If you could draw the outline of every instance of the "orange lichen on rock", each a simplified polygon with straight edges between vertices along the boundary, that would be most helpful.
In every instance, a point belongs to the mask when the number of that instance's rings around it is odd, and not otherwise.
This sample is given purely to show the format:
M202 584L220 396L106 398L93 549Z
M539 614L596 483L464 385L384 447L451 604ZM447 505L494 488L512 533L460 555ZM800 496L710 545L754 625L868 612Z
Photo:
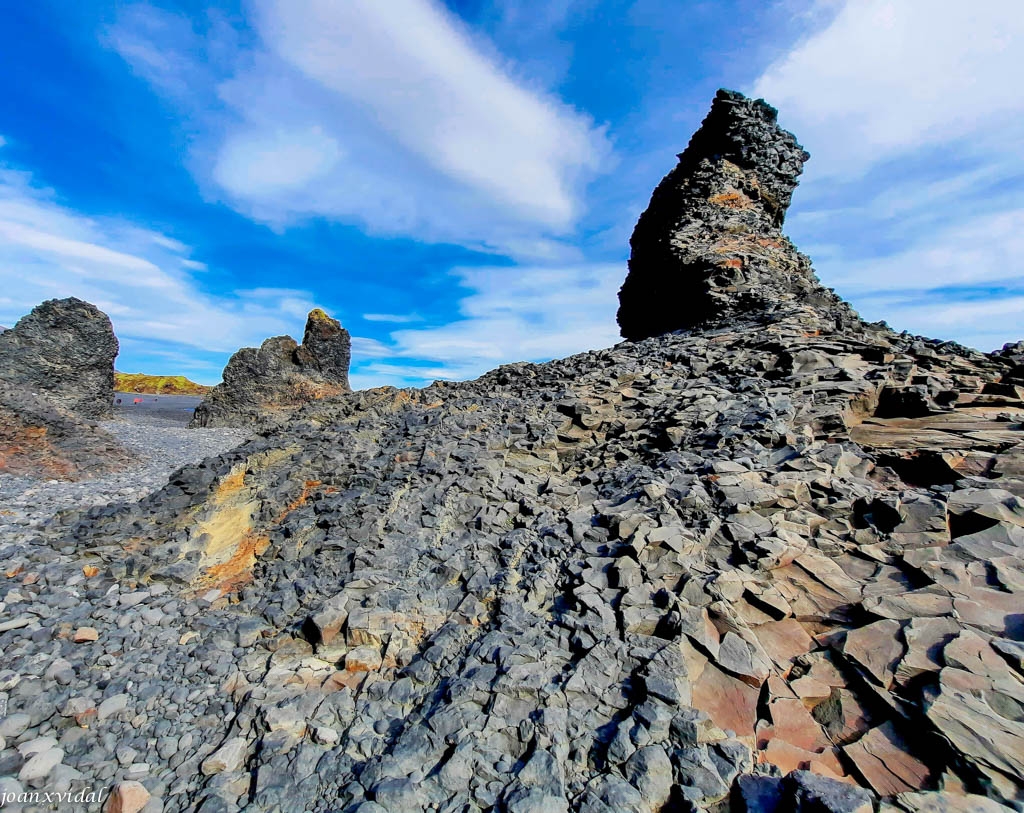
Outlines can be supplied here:
M736 190L732 190L714 195L709 198L710 203L727 208L735 209L749 208L754 202L747 196L741 192Z

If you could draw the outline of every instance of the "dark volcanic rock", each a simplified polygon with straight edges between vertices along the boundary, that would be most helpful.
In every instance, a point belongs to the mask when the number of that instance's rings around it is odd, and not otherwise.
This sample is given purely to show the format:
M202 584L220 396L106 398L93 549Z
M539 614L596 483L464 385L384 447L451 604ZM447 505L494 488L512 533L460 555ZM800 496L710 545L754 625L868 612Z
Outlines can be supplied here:
M748 284L707 289L708 329L679 331L551 362L507 365L472 381L405 390L385 388L314 400L220 456L181 470L143 502L56 519L38 542L0 547L0 558L19 578L0 579L0 697L12 712L0 725L0 782L141 783L155 810L401 813L640 813L735 810L840 813L887 811L993 811L1024 806L1024 402L1005 378L1019 362L866 324L830 295L796 296L793 290L819 291L808 265L776 231L787 196L786 173L772 174L773 117L756 104L728 94L718 99L749 112L710 129L734 159L694 160L712 187L735 167L738 208L726 210L680 180L693 208L675 210L694 263L734 257ZM294 342L272 339L258 369L298 367Z
M640 339L746 314L769 319L772 313L797 299L824 307L842 307L834 295L819 284L808 261L779 231L807 155L793 135L777 126L777 111L761 100L750 100L735 92L720 90L707 117L672 171L659 184L633 232L628 275L619 294L618 324L625 339Z
M130 462L129 454L115 439L94 423L43 398L0 381L0 473L38 478L75 480L99 475L122 468Z
M308 315L302 346L287 336L269 338L258 348L243 348L233 355L223 373L223 383L213 388L197 409L191 425L201 427L251 425L261 420L275 417L308 402L350 391L348 380L350 357L350 336L337 320L332 319L323 310L315 309Z
M0 333L0 380L13 387L37 394L73 413L90 418L105 417L111 415L114 390L114 360L118 352L118 344L109 318L94 306L76 298L45 301L23 318L11 329Z

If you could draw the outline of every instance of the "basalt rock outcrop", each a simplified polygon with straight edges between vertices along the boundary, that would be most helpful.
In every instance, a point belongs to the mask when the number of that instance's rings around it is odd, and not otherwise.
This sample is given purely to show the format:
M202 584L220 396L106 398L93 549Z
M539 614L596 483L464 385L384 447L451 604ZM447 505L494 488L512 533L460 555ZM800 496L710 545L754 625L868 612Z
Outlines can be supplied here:
M302 345L287 336L269 338L258 348L243 348L232 356L223 372L223 383L213 388L196 410L191 426L206 427L227 426L242 427L278 417L308 402L349 392L348 376L351 343L349 333L320 309L314 309L308 316Z
M114 393L114 362L119 346L108 317L91 304L74 298L45 301L11 328L0 333L0 473L36 478L74 480L89 478L122 468L130 460L127 451L94 421L111 415Z
M766 107L726 93L715 102L758 113L712 129L727 134L733 159L714 164L703 147L696 171L738 168L734 188L752 203L730 209L688 191L664 217L686 226L693 263L736 260L744 281L707 287L707 303L689 328L543 364L508 364L474 381L409 390L378 389L313 401L232 451L175 473L166 487L141 502L58 518L41 536L0 550L7 567L0 675L8 716L0 724L0 772L27 786L110 784L167 811L481 812L830 811L837 813L1018 810L1024 808L1024 409L1013 351L990 355L865 323L815 281L806 262L776 231L794 178L759 160L779 134ZM765 233L731 228L737 211Z
M620 305L617 318L623 338L640 339L733 317L753 318L784 309L797 300L832 310L844 307L836 297L817 283L809 259L798 252L780 230L804 163L809 157L792 134L778 127L776 110L761 100L750 100L737 93L720 90L709 113L672 170L655 189L648 209L642 214L632 234L629 273L619 293Z
M109 318L93 305L75 298L43 301L11 329L0 333L0 382L39 395L61 408L86 418L102 418L111 415L114 391L114 360L118 352L118 344Z

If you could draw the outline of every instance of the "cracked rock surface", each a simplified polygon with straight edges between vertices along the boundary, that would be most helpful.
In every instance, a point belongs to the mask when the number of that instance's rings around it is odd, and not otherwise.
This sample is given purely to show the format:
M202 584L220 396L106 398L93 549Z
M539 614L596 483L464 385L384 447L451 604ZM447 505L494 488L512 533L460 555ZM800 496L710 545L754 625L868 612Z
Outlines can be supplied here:
M264 341L260 348L242 348L231 357L223 372L223 382L212 389L196 409L191 427L245 427L278 417L311 400L317 400L349 392L348 375L351 347L350 335L338 322L318 308L308 314L302 345L298 345L290 336L273 337Z
M62 409L83 417L95 419L109 417L114 394L114 360L118 352L118 344L109 318L90 303L72 297L45 301L35 308L11 329L0 332L0 381L6 386L39 396Z
M791 155L796 143L759 107L747 152L742 127L714 125L697 162L674 180L687 189L664 229L641 238L671 240L682 222L692 256L715 257L738 276L706 287L711 307L690 328L548 363L504 365L475 381L412 390L376 389L320 400L262 429L239 447L174 473L165 487L141 501L60 515L37 533L1 545L0 789L106 784L147 811L383 811L652 813L656 811L992 811L1024 809L1024 392L1015 348L989 355L867 324L815 280L807 260L776 232L800 167L783 161L764 171L761 155ZM747 163L705 156L753 154Z

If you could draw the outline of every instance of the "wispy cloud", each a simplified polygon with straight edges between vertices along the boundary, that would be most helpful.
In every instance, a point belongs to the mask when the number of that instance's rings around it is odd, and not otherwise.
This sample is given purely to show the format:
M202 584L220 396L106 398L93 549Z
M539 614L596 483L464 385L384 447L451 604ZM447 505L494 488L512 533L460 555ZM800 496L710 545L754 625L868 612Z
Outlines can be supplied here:
M402 385L425 383L437 378L460 379L475 377L501 363L512 361L540 361L611 345L619 341L615 320L616 294L625 272L619 263L562 267L523 267L510 274L507 269L484 268L462 269L453 272L467 292L459 304L461 319L442 326L397 330L391 334L391 356L358 367L359 380Z
M30 173L0 166L0 284L8 294L0 300L0 323L9 325L46 298L76 296L93 303L112 318L117 335L131 347L170 352L175 363L189 357L216 377L227 354L246 344L257 344L268 336L300 330L306 313L313 305L311 294L302 290L259 289L235 291L232 295L206 294L189 274L196 262L189 259L186 245L121 218L88 217L62 204L54 191L37 184Z
M362 318L367 321L374 322L401 323L409 323L422 321L423 317L415 313L405 314L377 313L363 313Z
M354 0L344 3L310 0L255 0L249 21L259 41L254 48L233 50L214 41L223 25L199 32L181 18L147 6L132 6L112 29L107 40L141 74L190 111L201 129L192 167L208 190L245 214L279 228L315 215L355 224L374 234L400 234L431 241L459 242L488 252L565 257L564 239L582 212L581 187L610 151L605 135L583 114L517 76L496 52L435 0Z
M1024 37L1024 19L1016 0L998 0L972 5L946 0L819 0L813 8L814 31L763 72L750 89L779 108L781 123L796 133L812 155L788 227L798 243L813 256L822 279L850 298L867 317L887 319L894 327L957 340L988 350L1020 335L1019 298L1005 292L1024 290L1024 214L1018 194L1024 175L1019 155L1024 136L1024 95L1007 91L1008 77L1024 74L1024 52L1013 45Z
M792 126L816 158L809 173L852 176L879 162L924 147L959 141L963 149L1017 151L1024 128L1024 95L1008 91L1009 78L1024 75L1024 53L1018 45L1024 35L1024 19L1017 0L991 0L973 4L947 0L846 0L826 27L816 32L765 71L755 83L752 91L780 107L783 122ZM829 0L818 5L831 7L837 4Z

